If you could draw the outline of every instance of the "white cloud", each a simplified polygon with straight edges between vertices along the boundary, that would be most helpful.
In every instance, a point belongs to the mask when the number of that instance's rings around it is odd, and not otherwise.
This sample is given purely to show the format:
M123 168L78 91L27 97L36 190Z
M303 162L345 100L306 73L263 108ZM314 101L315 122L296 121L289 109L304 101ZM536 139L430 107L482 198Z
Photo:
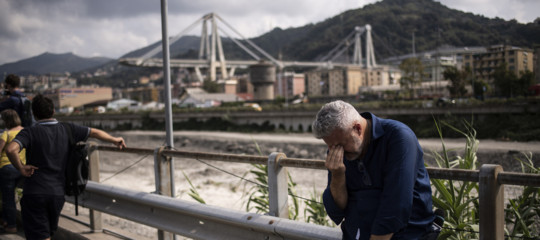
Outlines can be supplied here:
M82 56L103 56L116 58L128 52L145 46L161 39L161 22L159 1L138 0L69 0L50 0L46 1L36 0L0 0L0 64L11 62L38 55L46 51L56 53L74 52ZM169 23L169 35L175 35L205 14L215 12L246 37L254 37L269 31L275 27L283 28L296 27L325 20L347 10L354 9L376 2L375 0L338 0L334 1L314 0L207 0L203 1L183 0L168 0ZM449 7L490 17L497 16L508 20L514 18L521 22L531 22L538 16L537 9L540 9L540 1L534 0L440 0L441 3ZM188 34L200 34L200 26Z

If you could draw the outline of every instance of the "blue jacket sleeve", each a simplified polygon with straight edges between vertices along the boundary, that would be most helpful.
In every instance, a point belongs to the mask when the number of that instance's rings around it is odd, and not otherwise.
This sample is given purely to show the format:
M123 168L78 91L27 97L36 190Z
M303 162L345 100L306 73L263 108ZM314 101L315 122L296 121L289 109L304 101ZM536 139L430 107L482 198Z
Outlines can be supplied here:
M328 172L328 185L323 194L323 201L325 208L326 211L331 220L335 222L338 226L343 220L345 215L345 211L339 208L335 202L333 198L330 190L331 174L332 173Z
M15 97L11 96L10 97L1 102L0 103L0 112L7 109L11 109L18 110L15 108L18 103L18 100L16 103Z
M416 178L416 166L418 157L422 157L422 153L418 146L418 141L412 130L405 128L398 128L393 133L388 143L387 150L387 158L383 170L383 192L381 198L381 206L378 210L376 218L372 226L372 234L381 235L397 232L406 226L411 215L413 199L413 190Z

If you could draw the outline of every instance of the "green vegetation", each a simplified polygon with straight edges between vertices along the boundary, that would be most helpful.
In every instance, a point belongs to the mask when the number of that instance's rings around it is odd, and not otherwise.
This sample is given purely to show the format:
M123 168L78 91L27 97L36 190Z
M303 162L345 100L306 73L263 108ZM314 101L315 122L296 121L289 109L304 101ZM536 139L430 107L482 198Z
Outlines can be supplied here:
M432 185L436 188L433 197L433 204L435 208L442 209L446 212L444 225L449 227L445 229L444 227L438 239L455 239L459 240L466 239L474 239L478 238L477 233L479 229L478 200L478 182L473 182L459 181L431 178ZM476 138L476 131L472 128L472 124L465 122L466 133L460 130L443 122L447 126L464 136L466 140L466 144L464 156L449 157L444 141L439 123L435 121L436 128L440 136L442 144L442 153L434 152L432 154L439 168L453 168L471 170L477 170L477 159L476 154L479 142Z
M448 79L451 83L448 87L451 96L456 97L463 97L467 94L466 86L472 84L472 74L470 69L459 70L453 66L446 69L443 73L444 79Z
M435 190L432 197L434 208L443 209L445 213L445 222L439 240L449 239L456 240L477 239L479 231L479 202L478 195L479 187L477 182L457 181L451 180L430 178ZM435 119L435 127L442 144L442 152L431 152L439 168L474 170L478 169L477 154L479 143L472 122L462 121L463 131L446 122ZM510 197L505 210L505 231L507 239L532 239L540 234L540 188L524 186L521 194ZM266 165L254 165L254 169L249 171L255 178L255 185L248 190L248 199L245 210L264 214L269 212L268 191L268 170ZM309 199L305 199L304 217L306 222L328 226L335 226L328 218L322 203L322 195L314 190ZM443 125L465 138L465 144L463 156L457 155L450 158L450 150L446 148L443 135ZM289 218L294 220L298 219L299 207L298 198L295 194L294 189L296 185L289 174L288 194L293 203L289 211ZM521 163L523 173L529 173L540 174L540 168L533 165L532 154L523 154L525 160L515 158ZM205 203L189 181L191 187L189 196L200 202Z
M515 237L518 239L529 238L531 239L540 236L540 188L534 187L526 186L518 196L509 200L505 210L505 220L507 227L507 235ZM535 167L533 162L531 153L522 153L525 160L517 157L514 159L521 163L523 173L540 174L540 167Z
M349 34L355 27L370 24L372 28L373 41L377 57L381 59L393 56L412 53L412 34L415 33L415 44L417 52L431 50L443 45L462 46L487 46L497 44L510 43L511 45L531 48L540 38L540 29L536 23L521 24L514 20L507 21L499 18L491 19L482 16L451 9L436 1L430 0L411 1L407 0L386 0L370 4L358 9L350 10L314 25L307 25L301 28L306 31L303 37L292 39L281 47L284 59L305 60L312 60L319 56L323 56ZM279 32L271 32L261 36L268 38L277 37ZM268 48L264 41L254 42L264 49ZM277 56L277 51L269 53ZM292 29L289 31L301 31L298 29Z
M492 75L494 79L495 92L496 96L510 98L518 96L525 96L529 95L529 88L534 82L534 74L529 71L524 72L519 78L514 72L507 70L507 64L503 63L497 67Z
M409 58L402 61L399 67L402 72L402 76L400 80L400 84L402 88L406 93L406 97L410 99L417 98L416 89L421 83L425 74L424 72L424 68L420 59L416 58Z

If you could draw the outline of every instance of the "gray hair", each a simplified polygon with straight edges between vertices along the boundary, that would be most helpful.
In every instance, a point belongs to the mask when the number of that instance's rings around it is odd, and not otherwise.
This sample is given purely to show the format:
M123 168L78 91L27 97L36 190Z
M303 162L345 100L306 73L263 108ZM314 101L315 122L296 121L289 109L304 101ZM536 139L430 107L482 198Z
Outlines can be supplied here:
M312 130L315 137L319 139L329 136L335 129L340 129L344 130L352 126L355 122L361 118L357 110L350 104L340 100L338 100L326 104L320 109L312 125Z

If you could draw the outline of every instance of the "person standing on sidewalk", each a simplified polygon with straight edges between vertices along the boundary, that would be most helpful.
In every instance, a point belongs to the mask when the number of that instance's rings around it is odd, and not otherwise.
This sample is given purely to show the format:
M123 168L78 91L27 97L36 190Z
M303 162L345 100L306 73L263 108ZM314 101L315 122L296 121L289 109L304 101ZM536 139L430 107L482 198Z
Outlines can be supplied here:
M15 194L15 189L22 176L18 170L11 164L6 154L5 148L16 136L23 128L21 125L21 121L16 111L12 109L6 109L0 113L2 119L6 128L0 137L0 147L1 151L0 162L0 188L2 195L2 218L0 221L6 233L17 233L16 219L17 209L16 211ZM26 160L26 153L24 148L19 154L19 157L22 164L25 164Z
M65 201L64 194L65 175L64 171L68 160L69 148L69 142L68 129L54 118L54 105L52 100L38 93L32 100L32 110L37 122L34 126L23 129L7 147L7 155L12 164L26 178L23 188L23 196L21 200L21 212L25 237L30 240L36 239L50 239L57 229L59 217ZM114 137L101 130L93 128L71 124L71 132L74 142L85 141L90 137L112 143L120 149L127 147L122 137ZM27 152L27 164L23 165L20 160L18 152L24 148Z

